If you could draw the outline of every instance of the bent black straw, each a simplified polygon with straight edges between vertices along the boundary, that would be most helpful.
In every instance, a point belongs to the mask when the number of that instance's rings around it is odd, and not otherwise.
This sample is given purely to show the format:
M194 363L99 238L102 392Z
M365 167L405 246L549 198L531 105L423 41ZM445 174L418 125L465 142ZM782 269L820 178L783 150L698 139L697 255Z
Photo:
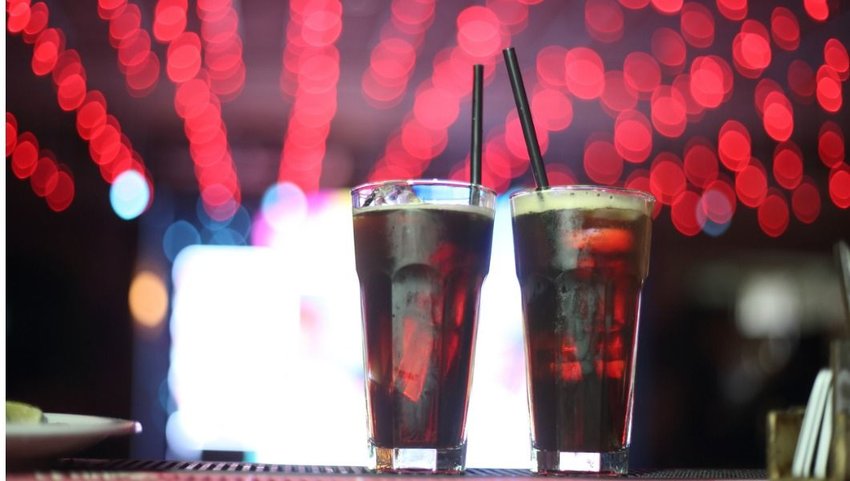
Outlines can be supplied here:
M515 51L512 46L503 51L511 85L528 152L531 162L532 172L537 185L538 189L548 188L549 184L532 119L530 110Z
M482 113L483 111L483 65L476 63L473 67L472 113L472 133L470 157L470 182L477 185L481 184L482 153L483 121Z

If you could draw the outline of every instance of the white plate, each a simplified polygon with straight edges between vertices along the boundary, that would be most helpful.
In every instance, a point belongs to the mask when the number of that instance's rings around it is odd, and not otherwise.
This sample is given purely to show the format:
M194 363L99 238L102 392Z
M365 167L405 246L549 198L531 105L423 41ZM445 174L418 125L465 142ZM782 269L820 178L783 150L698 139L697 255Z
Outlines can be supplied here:
M47 423L31 424L6 424L6 455L8 465L29 465L45 460L68 456L92 446L109 437L129 435L141 432L141 425L135 421L82 415L51 413L45 413Z

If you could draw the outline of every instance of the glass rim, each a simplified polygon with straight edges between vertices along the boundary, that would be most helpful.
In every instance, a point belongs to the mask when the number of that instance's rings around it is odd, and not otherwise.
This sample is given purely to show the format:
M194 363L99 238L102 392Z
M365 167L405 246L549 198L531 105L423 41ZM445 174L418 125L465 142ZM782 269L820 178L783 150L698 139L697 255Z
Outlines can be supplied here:
M592 191L633 198L641 198L645 201L654 203L658 202L656 198L653 194L645 191L620 187L598 185L586 184L576 184L572 185L551 186L543 189L535 187L525 187L510 194L511 201L515 198L537 193L548 192Z
M386 185L401 185L399 184L414 186L418 185L427 186L440 186L466 188L476 188L497 197L496 191L480 184L476 184L468 182L433 178L434 179L400 179L370 182L357 185L351 188L352 193L367 189L374 189Z

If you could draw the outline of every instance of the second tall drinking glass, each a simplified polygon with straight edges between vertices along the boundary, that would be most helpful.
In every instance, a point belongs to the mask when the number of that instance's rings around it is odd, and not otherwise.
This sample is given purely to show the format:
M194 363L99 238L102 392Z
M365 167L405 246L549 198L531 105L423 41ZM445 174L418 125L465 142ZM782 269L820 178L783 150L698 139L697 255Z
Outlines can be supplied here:
M581 472L627 473L628 467L634 372L641 288L648 272L653 196L641 192L594 186L569 186L520 191L511 197L516 268L522 294L532 446L532 470L542 473Z
M478 185L445 181L410 180L368 184L352 189L356 267L360 282L364 337L366 388L369 440L373 469L386 472L421 471L447 473L461 472L465 468L466 436L465 428L481 286L489 270L494 217L495 193Z

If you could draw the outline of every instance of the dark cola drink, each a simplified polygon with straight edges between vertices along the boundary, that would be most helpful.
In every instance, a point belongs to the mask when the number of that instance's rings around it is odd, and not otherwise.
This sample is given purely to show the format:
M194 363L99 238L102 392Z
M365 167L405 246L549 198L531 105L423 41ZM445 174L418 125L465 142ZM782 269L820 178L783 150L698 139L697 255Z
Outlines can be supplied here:
M616 189L575 186L519 193L511 198L517 274L522 293L532 440L533 468L539 472L590 471L627 473L633 390L633 379L641 288L648 272L653 198L647 194Z
M465 424L470 387L480 288L489 268L494 215L492 206L434 204L424 198L432 189L420 189L399 204L355 206L353 218L357 272L360 282L365 348L366 390L370 439L376 469L383 471L423 470L437 472L455 472L463 469L465 450ZM492 193L480 192L476 195L452 195L478 202ZM462 184L451 189L469 189Z

